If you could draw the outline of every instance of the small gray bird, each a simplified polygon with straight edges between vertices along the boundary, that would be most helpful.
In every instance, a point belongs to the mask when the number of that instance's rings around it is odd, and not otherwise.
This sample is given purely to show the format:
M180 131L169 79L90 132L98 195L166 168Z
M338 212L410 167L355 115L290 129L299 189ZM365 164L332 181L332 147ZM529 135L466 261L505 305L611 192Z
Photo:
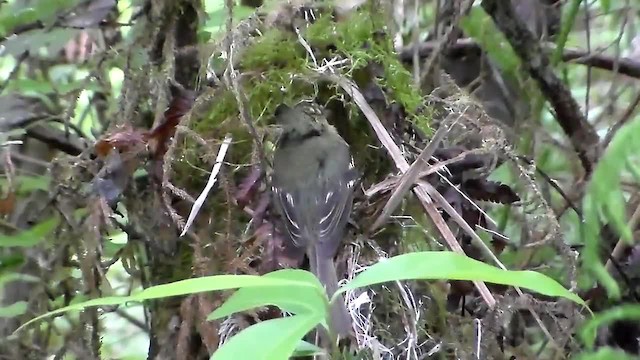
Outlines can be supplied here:
M280 105L275 112L276 123L281 126L283 131L275 150L272 183L275 206L282 217L286 234L295 246L306 249L311 271L317 276L330 296L338 289L338 280L333 259L344 236L345 229L352 207L354 190L358 177L348 145L332 126L326 120L319 109L308 102L302 102L291 108L285 105ZM350 317L342 299L338 299L331 309L331 326L339 336L345 337L349 334L351 327Z

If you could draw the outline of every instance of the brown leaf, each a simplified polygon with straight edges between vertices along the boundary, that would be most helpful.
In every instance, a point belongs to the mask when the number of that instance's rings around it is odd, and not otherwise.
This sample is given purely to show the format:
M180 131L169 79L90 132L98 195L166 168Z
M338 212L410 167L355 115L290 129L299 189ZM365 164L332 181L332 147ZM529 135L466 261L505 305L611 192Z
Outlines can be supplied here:
M145 131L134 129L128 125L126 125L119 128L115 131L105 136L97 142L94 147L98 157L102 158L106 158L114 148L121 153L135 153L141 151L146 145L147 139L147 135Z
M173 96L168 108L164 114L164 121L149 132L149 138L155 140L151 147L155 160L163 157L167 150L169 141L175 134L177 126L184 115L189 112L196 98L196 93L192 91L184 89L176 85L172 85L171 90Z
M486 165L486 157L480 154L472 153L467 153L462 160L452 163L447 166L448 171L452 174L454 179L459 177L465 171L470 170L479 169ZM455 147L443 148L438 148L433 155L442 161L452 159L466 152L464 147L454 146Z
M8 215L12 213L15 207L16 203L16 193L13 191L9 191L6 196L7 197L1 198L0 199L0 215Z

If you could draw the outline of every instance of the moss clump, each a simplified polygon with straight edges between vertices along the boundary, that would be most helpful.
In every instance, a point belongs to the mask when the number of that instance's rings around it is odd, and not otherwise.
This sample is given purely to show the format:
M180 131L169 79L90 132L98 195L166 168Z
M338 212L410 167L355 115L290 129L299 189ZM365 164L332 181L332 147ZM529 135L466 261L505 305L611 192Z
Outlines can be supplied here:
M275 29L267 32L242 54L241 68L250 71L268 71L273 68L282 69L294 69L298 70L303 69L306 65L304 51L290 34L278 29Z
M391 102L396 102L403 106L409 116L410 120L417 124L423 131L429 132L430 114L424 112L423 106L424 100L420 90L413 86L413 78L411 74L403 65L395 52L390 38L381 34L378 29L382 28L382 24L376 24L375 19L381 18L369 10L365 9L352 15L347 19L336 23L327 15L321 17L305 31L304 35L311 45L317 48L324 48L331 47L335 48L334 52L344 57L348 57L351 62L351 68L348 75L373 63L383 67L383 76L375 79L378 85L387 91Z
M423 107L424 100L420 90L413 86L412 76L399 60L393 49L391 39L378 31L384 25L375 23L379 16L367 8L352 15L347 19L337 22L328 14L322 15L301 34L312 48L317 59L330 58L337 56L350 59L350 67L344 75L350 77L360 84L373 80L384 89L389 102L401 104L410 119L425 132L429 132L430 117ZM245 99L248 113L257 126L266 118L270 118L279 103L292 103L300 99L319 96L318 90L326 100L336 95L336 88L318 83L313 73L311 59L295 33L276 28L267 30L239 55L240 91ZM232 132L235 140L245 140L245 159L232 159L239 164L249 162L250 150L251 140L238 115L238 106L234 93L226 89L220 89L214 98L210 114L193 125L195 130L204 138L218 137L227 132ZM373 79L370 69L372 64L380 68Z
M215 95L213 101L213 106L207 116L194 123L193 128L197 133L206 138L225 121L232 117L236 116L238 112L237 103L232 92L224 90L220 90Z
M306 95L313 95L313 85L294 76L305 73L307 63L304 50L290 34L280 30L275 29L268 31L253 44L242 53L239 69L242 74L240 79L241 87L240 91L247 100L248 111L252 119L258 121L262 120L263 116L272 114L278 104L285 102L289 102ZM233 124L223 124L226 120L233 119L239 120L237 101L233 92L224 89L216 96L209 116L199 121L193 128L201 134L208 133L213 129L222 126L230 132L229 126L244 126L237 121Z

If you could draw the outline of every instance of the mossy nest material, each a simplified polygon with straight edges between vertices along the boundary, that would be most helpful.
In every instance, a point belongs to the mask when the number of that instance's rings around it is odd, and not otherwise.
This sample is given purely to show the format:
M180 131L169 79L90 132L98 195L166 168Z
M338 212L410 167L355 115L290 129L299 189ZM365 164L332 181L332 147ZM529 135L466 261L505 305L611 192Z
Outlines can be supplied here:
M316 11L314 22L307 23L297 32L287 25L273 26L266 25L252 33L256 34L244 49L239 49L234 56L234 67L238 72L240 90L248 115L261 136L265 135L276 107L282 103L293 104L302 99L314 98L319 103L326 106L333 115L328 117L351 146L357 165L363 173L363 181L376 182L395 170L384 150L375 151L370 147L379 143L368 123L352 103L349 96L334 84L319 77L319 68L327 68L330 62L336 73L355 82L363 91L373 84L382 91L387 108L394 104L401 108L405 119L425 133L429 133L430 115L421 91L413 85L413 77L400 61L394 50L391 38L380 29L385 29L384 17L367 7L338 20L327 10ZM234 143L225 160L234 164L256 163L256 144L239 115L238 103L234 92L221 86L215 92L207 115L194 120L189 127L205 139L221 139L226 132L233 135ZM402 324L397 321L383 322L397 316L397 298L393 294L380 297L375 301L384 301L387 306L377 306L375 323L390 333L381 337L387 344L398 343L404 335ZM192 171L187 170L198 161L194 158L187 166L174 166L176 177L184 181L190 181ZM224 214L228 206L220 194L215 194L219 199L208 199L216 214ZM197 157L195 147L185 140L181 149L186 158ZM228 228L242 228L243 216L231 216L237 224ZM271 147L265 140L265 150L269 159ZM436 311L428 318L443 317L442 313ZM419 327L425 328L426 317L421 320ZM222 78L225 68L215 71ZM425 336L425 331L419 330L420 339Z
M238 60L236 67L240 74L241 92L245 98L251 119L259 129L269 123L276 106L282 103L293 103L305 98L315 98L320 102L327 102L331 99L345 99L342 93L332 85L318 80L317 68L328 62L342 60L340 72L358 83L374 81L383 89L388 104L396 103L401 105L409 119L425 131L429 131L429 119L423 107L424 101L420 90L413 86L412 75L405 69L395 53L390 38L379 30L384 28L384 24L378 23L382 17L372 13L370 9L364 8L338 21L326 10L317 11L313 22L305 24L298 34L286 26L264 28L254 32L262 35L253 38L250 45L235 56ZM215 97L209 114L193 125L193 129L205 137L209 134L220 134L220 130L236 132L236 139L252 140L238 117L238 105L233 92L221 89ZM367 73L366 68L373 63L382 69L382 75ZM234 159L238 164L247 159Z

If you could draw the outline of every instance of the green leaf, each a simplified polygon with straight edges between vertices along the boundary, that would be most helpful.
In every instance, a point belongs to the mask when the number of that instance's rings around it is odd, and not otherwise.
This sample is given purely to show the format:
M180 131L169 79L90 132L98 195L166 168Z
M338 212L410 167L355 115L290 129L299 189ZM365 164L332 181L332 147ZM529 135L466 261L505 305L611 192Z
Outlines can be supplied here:
M609 12L611 7L611 3L610 0L600 0L600 5L604 13L608 13Z
M247 275L217 275L212 276L183 280L161 285L150 287L139 292L128 296L117 296L98 298L69 305L62 308L51 311L35 318L20 326L16 331L17 332L32 323L53 315L75 310L81 310L88 307L101 306L124 305L128 303L139 302L152 299L156 299L211 291L250 287L288 286L293 287L315 287L305 282L281 279L271 277Z
M17 56L26 51L33 53L38 53L42 49L46 49L47 55L52 56L62 50L68 41L79 35L83 29L61 28L55 28L53 29L36 29L22 33L14 37L10 37L4 41L5 51L3 54L8 54Z
M605 269L599 256L600 229L603 224L610 223L625 241L631 241L632 237L631 230L626 223L626 218L623 194L620 184L620 177L627 165L629 157L638 150L638 145L634 139L640 131L640 117L619 129L599 161L589 183L586 194L583 200L583 209L584 221L582 225L581 233L584 239L585 246L582 254L584 267L594 274L598 282L604 286L610 298L619 298L620 294L619 286Z
M613 359L618 360L637 360L637 357L629 355L629 354L619 349L615 349L610 347L603 347L598 349L598 351L594 353L582 353L571 359L578 360L609 360Z
M582 237L584 238L585 246L582 254L584 267L592 273L600 284L605 288L609 297L616 298L620 298L620 289L614 278L608 272L599 257L599 247L598 245L600 229L600 224L598 206L591 193L587 193L583 201L583 207L584 221L581 230Z
M214 1L211 6L205 7L208 18L201 31L205 31L210 33L210 37L213 37L225 29L228 12L228 10L222 1ZM233 7L233 20L234 24L247 18L255 13L255 8L239 5Z
M274 305L279 307L285 311L297 314L320 313L325 316L328 301L322 286L316 277L308 271L300 270L287 269L277 271L264 275L265 278L272 278L288 280L309 284L303 287L296 285L271 286L266 288L248 287L243 288L234 293L222 306L218 308L208 316L207 320L215 320L229 315L238 312L262 306L270 305Z
M57 227L59 223L59 216L53 216L53 217L39 223L27 230L25 230L13 235L0 234L0 247L31 247L36 245L42 241L46 235L47 235Z
M8 306L0 307L0 318L9 318L22 315L27 312L28 303L25 301L19 301Z
M628 159L626 163L627 169L632 175L634 179L637 183L640 183L640 167L639 167L630 161Z
M551 64L555 65L559 63L562 57L563 52L570 33L573 28L574 22L577 17L582 0L571 0L569 5L565 6L566 10L563 17L561 21L561 27L560 32L557 37L556 44L557 45L555 50L551 57Z
M34 282L38 282L41 280L40 279L34 276L26 274L13 272L12 272L0 275L0 290L8 283L13 281Z
M326 355L325 351L319 347L303 340L298 343L298 344L291 357L309 357L318 355L319 356Z
M572 293L554 280L542 274L531 271L510 271L501 269L453 252L426 251L406 254L383 260L358 275L344 287L340 289L338 293L344 292L349 289L353 289L381 283L400 280L421 279L476 280L492 283L515 286L531 290L549 296L563 297L571 300L579 304L585 305L584 301L578 296Z
M83 78L67 83L59 84L57 87L57 91L62 95L66 95L75 92L79 92L83 90L86 91L99 91L102 89L100 85L97 81L94 81L90 78L89 80Z
M38 190L42 190L46 191L49 189L49 185L51 178L48 176L43 175L41 176L18 176L13 180L17 185L17 192L20 194L27 194L33 191ZM5 178L0 178L0 188L6 189L8 185L8 180Z
M34 8L28 7L16 11L12 11L12 14L6 14L4 11L0 18L0 23L3 28L3 32L11 30L18 25L30 22L35 22L38 18L38 12Z
M310 314L298 315L264 321L249 327L245 329L233 337L221 347L211 356L211 360L234 360L241 359L264 360L279 360L288 359L294 351L302 338L322 320L322 315L315 313Z
M580 332L580 336L585 344L590 348L593 348L598 328L612 323L618 320L627 320L636 321L640 320L640 305L636 304L628 304L619 306L597 313L583 325L583 327Z
M473 7L469 13L461 19L461 27L470 37L477 41L480 45L497 64L504 71L510 74L514 74L517 70L520 64L520 60L502 33L496 27L491 17L480 7Z
M631 231L626 222L626 202L621 191L612 191L603 205L603 210L606 217L621 235L622 239L627 241L627 243L632 244L633 242L633 237Z
M17 79L11 82L10 89L25 95L30 95L36 93L41 93L47 94L55 92L53 86L50 81L44 80L38 80L26 78L21 79Z

